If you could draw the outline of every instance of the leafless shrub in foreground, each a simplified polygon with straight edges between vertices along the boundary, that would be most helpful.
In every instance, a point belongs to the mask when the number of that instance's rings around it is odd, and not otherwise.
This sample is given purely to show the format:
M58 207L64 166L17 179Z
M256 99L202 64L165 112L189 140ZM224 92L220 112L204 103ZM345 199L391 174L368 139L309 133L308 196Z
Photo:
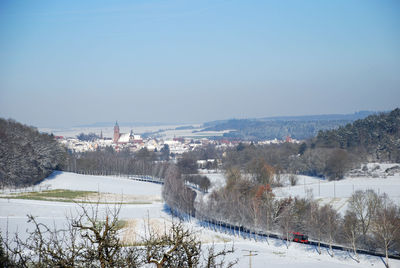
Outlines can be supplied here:
M8 262L6 267L60 267L64 268L81 267L141 267L146 264L153 264L159 267L232 267L236 262L230 262L225 266L224 257L234 251L233 247L216 252L213 247L203 254L200 240L196 237L196 233L184 227L182 223L173 222L171 227L165 229L163 234L159 234L151 229L150 225L148 224L144 242L140 245L127 247L123 245L120 239L121 222L118 217L122 204L117 205L112 208L107 206L100 207L99 201L95 204L80 204L77 217L67 218L67 224L65 229L59 229L55 226L52 228L40 222L33 215L28 215L28 222L33 223L32 231L27 230L29 238L23 239L16 233L11 243L4 243L5 249L0 259ZM201 256L206 256L204 261L200 261Z

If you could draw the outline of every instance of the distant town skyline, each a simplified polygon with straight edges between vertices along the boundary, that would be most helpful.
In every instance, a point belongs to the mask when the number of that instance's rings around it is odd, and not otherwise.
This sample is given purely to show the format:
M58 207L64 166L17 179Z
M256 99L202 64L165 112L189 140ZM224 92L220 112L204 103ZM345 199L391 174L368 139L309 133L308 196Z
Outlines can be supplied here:
M0 117L14 119L23 123L40 127L68 127L103 122L194 123L235 118L249 118L325 114L346 114L364 110L373 111L388 111L400 106L400 2L387 0L289 1L163 1L158 0L120 1L17 1L5 0L0 2Z

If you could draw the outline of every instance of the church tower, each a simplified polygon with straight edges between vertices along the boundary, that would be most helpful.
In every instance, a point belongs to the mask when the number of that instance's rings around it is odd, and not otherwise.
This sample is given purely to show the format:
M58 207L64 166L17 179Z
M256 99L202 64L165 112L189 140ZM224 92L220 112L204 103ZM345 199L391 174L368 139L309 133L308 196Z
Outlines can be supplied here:
M117 143L120 136L120 131L119 133L120 129L119 131L119 126L116 120L116 123L114 127L114 131L113 142L116 143Z

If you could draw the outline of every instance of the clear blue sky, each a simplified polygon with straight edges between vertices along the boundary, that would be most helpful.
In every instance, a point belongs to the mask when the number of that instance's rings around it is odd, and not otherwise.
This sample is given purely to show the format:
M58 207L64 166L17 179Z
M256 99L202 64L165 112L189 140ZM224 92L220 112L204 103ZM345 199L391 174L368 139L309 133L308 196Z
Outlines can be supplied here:
M69 126L102 121L157 122L202 122L216 119L335 113L350 113L361 110L390 110L400 105L400 1L369 0L301 1L159 1L152 0L120 1L28 1L0 0L0 117L13 118L24 123L39 126Z

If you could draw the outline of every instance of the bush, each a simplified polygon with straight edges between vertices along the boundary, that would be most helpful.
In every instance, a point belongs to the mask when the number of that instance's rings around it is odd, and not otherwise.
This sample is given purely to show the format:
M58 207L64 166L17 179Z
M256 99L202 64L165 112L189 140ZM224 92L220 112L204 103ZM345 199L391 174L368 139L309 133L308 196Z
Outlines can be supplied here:
M4 244L0 236L0 261L1 267L99 267L103 268L110 267L140 267L152 263L159 267L224 267L224 259L218 258L234 252L233 248L229 250L224 249L219 252L215 252L213 247L209 248L208 254L203 254L205 261L200 261L202 250L201 243L194 232L184 227L182 223L173 222L171 227L165 230L163 234L159 234L152 229L147 221L147 231L140 246L125 247L120 241L119 234L121 227L118 217L121 205L112 208L108 208L101 214L98 203L94 205L80 205L80 213L76 218L68 219L67 229L63 230L52 229L44 224L37 221L35 217L28 216L29 220L34 226L33 231L29 231L27 240L20 239L17 234L12 242L15 246ZM228 262L225 267L232 267L236 262ZM3 250L3 243L7 248Z
M198 185L199 188L204 191L208 191L209 187L210 187L211 183L208 177L206 176L194 175L190 175L185 177L185 181Z
M298 176L294 174L290 174L289 177L289 181L291 185L292 186L293 186L297 185L298 181Z

